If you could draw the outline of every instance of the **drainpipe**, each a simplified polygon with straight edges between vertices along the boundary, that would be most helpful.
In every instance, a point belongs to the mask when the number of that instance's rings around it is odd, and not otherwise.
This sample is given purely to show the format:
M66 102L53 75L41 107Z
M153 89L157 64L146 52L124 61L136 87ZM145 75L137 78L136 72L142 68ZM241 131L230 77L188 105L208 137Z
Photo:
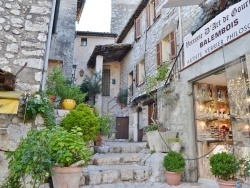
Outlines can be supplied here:
M180 47L181 48L183 42L182 33L182 22L181 11L181 7L178 7L178 11L179 23L179 33ZM181 54L180 59L181 67L183 64L183 54L182 56Z
M45 54L43 70L42 75L41 90L43 91L45 90L46 78L47 71L48 67L48 62L50 50L51 40L52 35L52 31L54 19L55 10L56 4L56 0L53 0L52 3L51 13L50 17L50 21L48 31L47 39L46 50Z

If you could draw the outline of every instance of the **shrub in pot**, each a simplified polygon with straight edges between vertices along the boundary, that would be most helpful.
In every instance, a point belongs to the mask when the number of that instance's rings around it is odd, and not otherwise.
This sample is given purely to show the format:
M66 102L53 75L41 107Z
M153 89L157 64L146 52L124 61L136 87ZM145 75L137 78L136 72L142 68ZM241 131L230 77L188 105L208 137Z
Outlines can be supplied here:
M57 93L61 100L62 107L65 109L70 110L75 108L77 102L78 103L83 102L84 98L86 97L87 93L83 94L81 90L80 91L80 87L73 84L67 83L63 83L65 84L57 85L56 90Z
M119 102L121 105L121 107L125 107L127 105L128 95L128 89L120 89L117 97Z
M100 125L97 117L90 109L88 105L84 104L79 104L76 108L75 110L71 110L66 116L66 117L62 119L61 126L65 128L65 129L69 131L77 127L80 127L81 129L82 134L82 138L85 142L94 141L95 141L96 138L100 131Z
M181 180L181 175L184 171L185 167L185 160L181 153L172 151L170 151L166 156L165 154L163 161L163 165L166 170L166 180L169 185L179 185Z
M114 125L114 121L110 116L109 114L102 114L104 115L100 115L97 117L100 125L100 132L95 143L96 143L97 147L99 145L101 145L102 137L103 136L108 136L106 137L110 138L114 132L113 130L112 132L112 126Z
M231 187L236 187L236 181L238 181L235 177L240 168L240 162L235 158L233 154L225 153L227 152L221 152L223 153L218 153L213 155L210 159L211 172L214 176L218 178L217 182L218 182L220 188Z

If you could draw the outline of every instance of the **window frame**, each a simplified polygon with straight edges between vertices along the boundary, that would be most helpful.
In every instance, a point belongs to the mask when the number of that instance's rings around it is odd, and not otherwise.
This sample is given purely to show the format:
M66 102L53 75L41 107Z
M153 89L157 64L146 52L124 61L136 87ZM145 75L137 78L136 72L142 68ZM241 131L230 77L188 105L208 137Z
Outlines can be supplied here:
M145 71L145 61L144 59L140 61L140 62L136 64L136 86L138 87L144 84L145 82L145 74L146 76ZM141 74L142 73L144 74Z
M87 38L83 37L81 37L81 44L80 42L81 46L86 46L87 46L87 40ZM82 42L86 42L84 43ZM83 45L85 44L86 44L86 45Z

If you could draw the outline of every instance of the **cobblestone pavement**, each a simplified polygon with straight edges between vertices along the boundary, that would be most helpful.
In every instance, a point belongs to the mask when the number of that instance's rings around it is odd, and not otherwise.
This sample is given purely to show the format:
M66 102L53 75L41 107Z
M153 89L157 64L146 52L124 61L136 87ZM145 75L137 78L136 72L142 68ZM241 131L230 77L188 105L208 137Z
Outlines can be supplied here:
M127 182L125 183L108 184L104 185L86 186L82 186L82 188L167 188L171 187L180 188L218 188L216 181L212 180L205 179L201 179L196 183L188 183L180 182L182 183L178 186L171 186L163 182L150 182L132 183ZM242 188L250 188L250 185L243 185Z

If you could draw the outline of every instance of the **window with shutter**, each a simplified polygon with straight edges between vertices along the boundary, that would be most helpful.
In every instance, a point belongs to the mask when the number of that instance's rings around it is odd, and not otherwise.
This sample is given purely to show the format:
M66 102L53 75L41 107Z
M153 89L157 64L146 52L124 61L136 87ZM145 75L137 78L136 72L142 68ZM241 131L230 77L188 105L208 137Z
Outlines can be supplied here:
M110 69L103 69L102 80L102 96L110 96Z
M137 64L136 67L136 86L140 85L139 84L139 64Z
M161 13L161 9L157 9L158 5L159 6L161 2L161 0L155 0L155 18L158 18L159 17Z
M151 24L150 21L150 4L148 4L146 8L146 16L147 30L149 28Z
M177 57L176 56L176 44L175 31L173 31L169 34L170 42L170 52L171 58Z
M157 44L156 47L156 52L157 66L161 66L162 64L162 43L161 42Z
M141 34L141 17L139 16L135 21L135 39L136 39L140 38Z

